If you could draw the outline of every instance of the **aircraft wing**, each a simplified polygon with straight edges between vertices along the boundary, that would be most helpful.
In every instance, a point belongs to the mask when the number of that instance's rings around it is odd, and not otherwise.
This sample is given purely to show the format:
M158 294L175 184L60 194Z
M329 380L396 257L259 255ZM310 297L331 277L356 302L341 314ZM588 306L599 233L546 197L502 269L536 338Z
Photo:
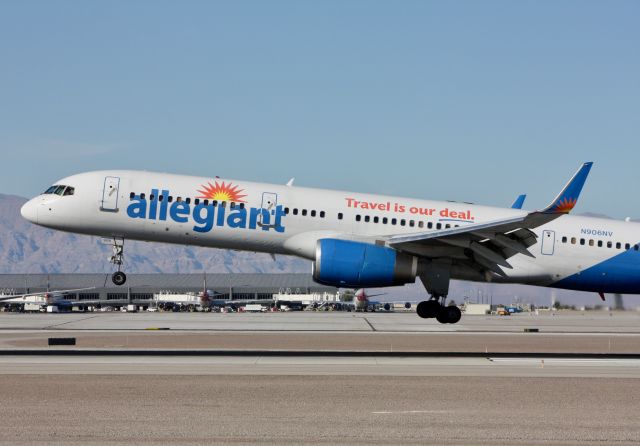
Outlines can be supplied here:
M62 294L81 291L92 290L97 287L87 287L89 288L84 288L61 290L46 291L34 293L19 294L11 295L6 295L0 296L0 302L2 302L13 299L26 297L45 296L47 293L52 294Z
M491 271L502 276L506 276L502 268L512 268L507 259L518 253L535 257L527 248L536 243L537 237L532 230L570 212L575 205L593 163L589 162L582 165L554 200L544 209L528 213L524 211L514 216L481 223L476 223L454 228L387 237L388 245L400 251L427 258L451 258L452 262L476 271Z

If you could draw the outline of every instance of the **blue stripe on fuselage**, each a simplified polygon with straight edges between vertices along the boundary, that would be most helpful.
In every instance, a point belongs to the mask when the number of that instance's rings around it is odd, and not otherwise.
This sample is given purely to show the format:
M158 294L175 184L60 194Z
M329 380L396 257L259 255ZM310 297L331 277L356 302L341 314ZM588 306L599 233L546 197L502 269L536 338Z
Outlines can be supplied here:
M584 291L615 293L640 294L640 251L637 251L632 248L593 266L559 281L551 285L552 287ZM603 249L612 249L610 248L600 248Z

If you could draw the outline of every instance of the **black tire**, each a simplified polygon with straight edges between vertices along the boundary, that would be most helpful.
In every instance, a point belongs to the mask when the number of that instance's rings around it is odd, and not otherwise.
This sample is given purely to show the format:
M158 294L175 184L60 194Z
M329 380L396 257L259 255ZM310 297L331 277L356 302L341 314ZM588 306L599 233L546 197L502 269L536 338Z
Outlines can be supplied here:
M448 314L448 323L453 324L454 324L460 321L461 317L461 313L460 309L456 306L450 306L445 308Z
M447 307L441 307L440 311L436 317L438 321L443 324L449 323L450 324L455 324L460 320L461 316L461 312L457 306L449 306Z
M119 271L112 274L112 281L115 285L120 286L124 285L126 282L126 274L123 272Z
M440 311L437 313L436 318L438 322L442 324L446 324L449 323L449 312L447 311L447 307L445 307L441 306Z
M423 301L418 304L416 311L419 317L424 318L432 318L437 317L440 311L441 305L437 301L433 300L429 300L427 301Z

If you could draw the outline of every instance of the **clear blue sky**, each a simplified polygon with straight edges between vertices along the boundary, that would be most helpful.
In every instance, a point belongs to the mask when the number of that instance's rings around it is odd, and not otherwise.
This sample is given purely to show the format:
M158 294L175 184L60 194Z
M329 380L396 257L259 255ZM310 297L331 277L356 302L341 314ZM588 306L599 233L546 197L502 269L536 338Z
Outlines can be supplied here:
M57 179L76 172L106 168L136 168L284 183L294 175L298 185L315 186L508 206L518 193L528 193L527 209L546 205L583 160L596 162L576 212L602 212L618 218L640 215L640 1L538 1L299 1L74 1L5 1L0 4L0 148L2 167L0 192L31 197Z

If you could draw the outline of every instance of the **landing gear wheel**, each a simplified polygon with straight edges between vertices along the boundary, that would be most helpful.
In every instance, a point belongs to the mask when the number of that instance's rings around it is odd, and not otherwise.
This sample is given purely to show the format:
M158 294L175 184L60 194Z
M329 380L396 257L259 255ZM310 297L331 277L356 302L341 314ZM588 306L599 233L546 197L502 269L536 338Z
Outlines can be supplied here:
M449 319L448 323L453 324L454 324L460 321L461 317L461 313L460 309L456 306L450 306L445 308L448 314L448 319Z
M123 285L126 281L126 274L123 272L119 271L112 273L112 281L115 285L119 286Z
M441 306L440 310L436 316L436 320L441 324L445 324L449 323L449 316L448 312L444 306Z
M422 318L432 318L437 317L441 309L441 305L435 300L429 300L427 301L423 301L419 303L416 309L418 316Z
M458 322L461 318L461 314L460 309L456 306L450 306L446 307L442 306L440 311L436 317L439 322L443 324L447 323L454 324Z

